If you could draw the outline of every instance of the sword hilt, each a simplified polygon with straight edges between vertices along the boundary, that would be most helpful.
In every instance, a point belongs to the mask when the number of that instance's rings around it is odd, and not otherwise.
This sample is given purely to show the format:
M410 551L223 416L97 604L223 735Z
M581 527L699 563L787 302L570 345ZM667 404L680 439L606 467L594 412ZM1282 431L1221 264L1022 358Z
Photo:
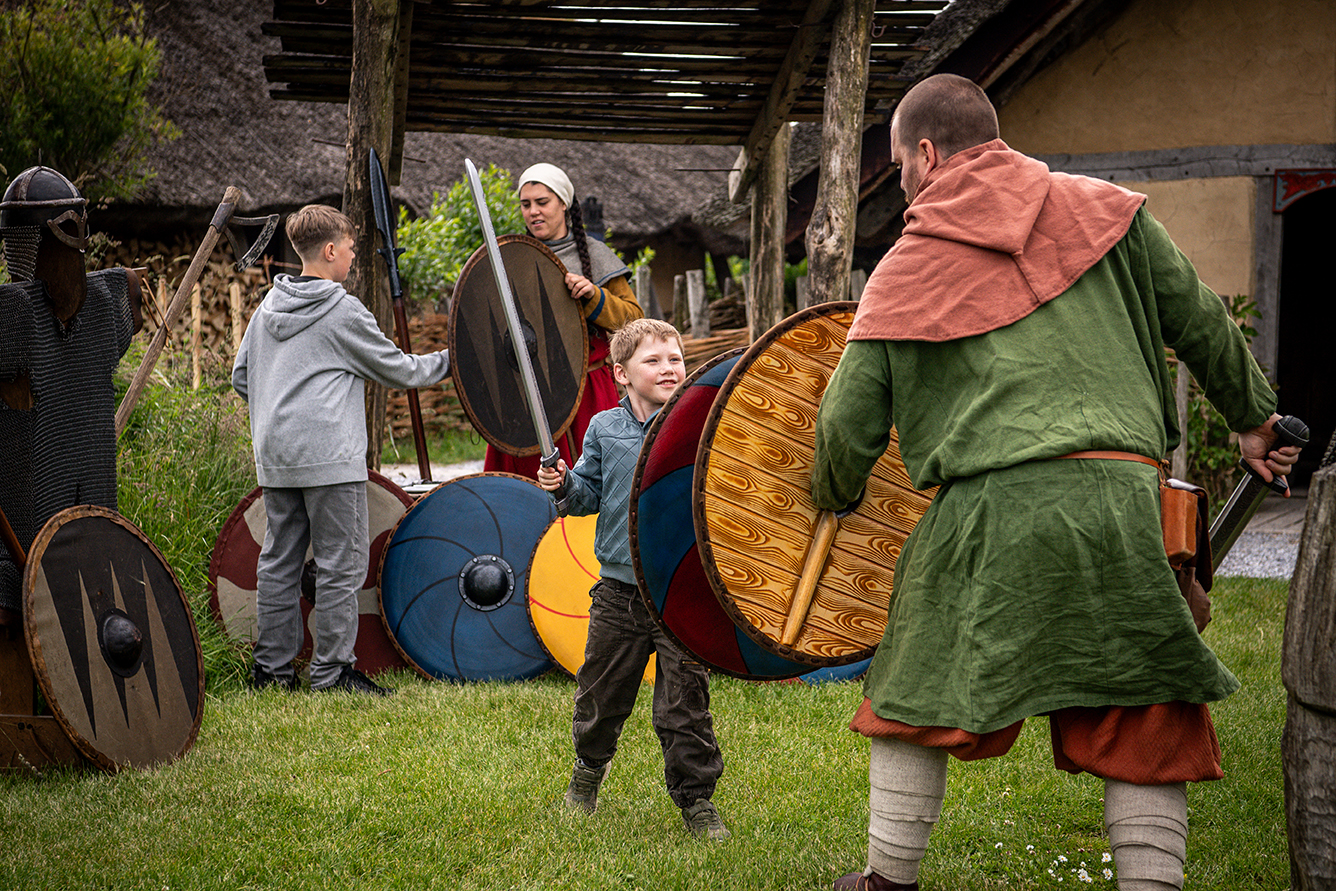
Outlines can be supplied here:
M1246 471L1244 476L1211 526L1208 532L1213 568L1218 569L1225 556L1257 510L1265 496L1268 488L1282 495L1288 494L1289 488L1285 477L1274 476L1270 483L1264 482L1262 476L1245 461L1241 460L1240 465ZM1302 447L1307 444L1310 434L1308 426L1296 417L1288 414L1274 423L1273 429L1277 436L1276 448L1287 446Z
M1277 441L1274 447L1295 446L1301 449L1308 444L1310 437L1310 428L1302 420L1292 415L1286 415L1274 423L1273 429L1277 436ZM1273 475L1273 479L1268 485L1270 489L1282 495L1286 495L1290 491L1286 477ZM1257 475L1255 470L1242 459L1239 464L1249 473Z

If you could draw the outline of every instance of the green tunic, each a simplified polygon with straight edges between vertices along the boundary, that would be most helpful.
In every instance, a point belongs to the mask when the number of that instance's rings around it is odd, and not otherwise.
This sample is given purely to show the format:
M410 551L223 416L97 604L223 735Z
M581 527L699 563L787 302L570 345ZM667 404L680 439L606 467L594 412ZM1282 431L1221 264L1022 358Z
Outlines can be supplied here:
M877 715L917 726L945 726L983 733L1062 707L1217 701L1239 686L1199 636L1163 553L1155 469L1139 463L1111 460L1044 460L1087 449L1122 450L1158 458L1180 438L1163 347L1172 346L1234 431L1264 424L1274 410L1275 396L1217 295L1208 290L1159 224L1144 209L1138 211L1126 236L1069 289L1019 321L984 334L953 341L851 341L827 389L818 419L813 495L818 507L840 509L857 497L895 422L905 463L916 487L943 486L898 558L888 626L864 686Z

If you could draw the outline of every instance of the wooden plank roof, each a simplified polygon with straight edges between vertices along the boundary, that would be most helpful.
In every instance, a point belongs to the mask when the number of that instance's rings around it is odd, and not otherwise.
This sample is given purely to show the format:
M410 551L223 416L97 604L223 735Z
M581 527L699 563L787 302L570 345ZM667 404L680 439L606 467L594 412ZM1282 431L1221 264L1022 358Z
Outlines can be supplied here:
M406 102L401 100L403 130L613 142L742 145L755 138L754 127L777 113L787 121L821 121L833 0L412 0ZM264 71L275 99L347 103L353 39L352 0L275 0L273 20L264 24L264 33L280 39L281 51L264 57ZM922 33L948 0L875 0L866 112L886 116L909 84L898 76L904 63L923 54Z

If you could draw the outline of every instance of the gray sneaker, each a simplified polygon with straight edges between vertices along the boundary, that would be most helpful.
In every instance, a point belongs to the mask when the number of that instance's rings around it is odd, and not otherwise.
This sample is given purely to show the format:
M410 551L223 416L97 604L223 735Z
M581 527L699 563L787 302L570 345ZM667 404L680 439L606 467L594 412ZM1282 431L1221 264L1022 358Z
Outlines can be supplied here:
M729 838L731 834L723 822L719 812L709 799L698 799L693 805L682 809L682 815L688 831L697 838L718 841Z
M598 789L610 770L611 762L596 768L587 767L577 758L565 798L565 804L569 807L591 813L596 810Z

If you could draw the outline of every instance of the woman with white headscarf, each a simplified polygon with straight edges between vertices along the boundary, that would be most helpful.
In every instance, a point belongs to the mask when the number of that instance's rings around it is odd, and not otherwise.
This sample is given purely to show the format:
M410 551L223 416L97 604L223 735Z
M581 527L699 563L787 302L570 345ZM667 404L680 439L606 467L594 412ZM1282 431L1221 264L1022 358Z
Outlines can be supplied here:
M585 430L594 414L617 405L619 394L608 361L608 335L632 319L643 317L643 312L630 285L630 269L606 244L587 236L573 185L564 171L552 164L538 163L521 173L517 192L527 230L556 254L568 271L565 279L570 298L578 301L589 328L589 355L586 368L588 377L582 399L566 435L556 444L568 466L573 466L581 451ZM514 457L488 446L484 470L514 473L536 479L540 456Z

